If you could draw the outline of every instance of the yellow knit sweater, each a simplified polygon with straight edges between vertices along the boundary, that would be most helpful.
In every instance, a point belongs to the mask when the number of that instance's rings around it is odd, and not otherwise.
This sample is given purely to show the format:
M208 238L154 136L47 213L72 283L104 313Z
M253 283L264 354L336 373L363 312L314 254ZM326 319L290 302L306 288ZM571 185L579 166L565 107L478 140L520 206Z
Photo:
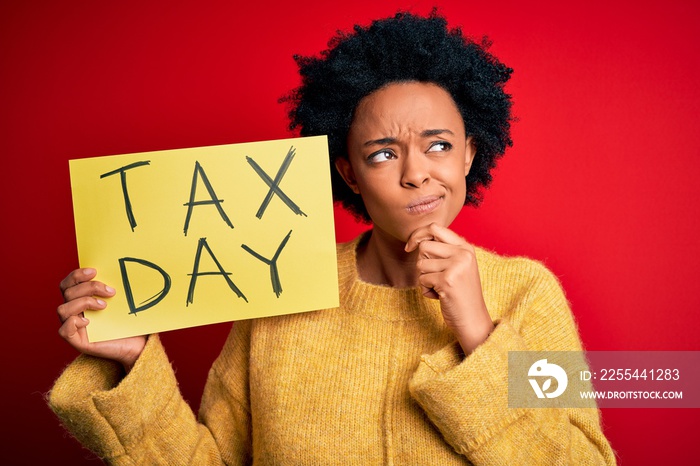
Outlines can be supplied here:
M197 419L179 392L175 376L157 335L150 337L143 353L128 376L112 361L81 355L61 374L49 396L49 403L71 433L95 453L115 465L245 464L314 465L440 465L463 464L490 465L566 465L615 464L615 457L601 429L597 409L509 409L507 401L508 350L581 350L574 319L556 278L543 265L525 258L504 258L477 248L477 257L486 304L497 327L488 339L465 359L453 337L443 322L438 301L424 298L417 289L398 289L368 284L358 280L355 253L358 240L338 246L340 308L235 323L232 332L210 372Z

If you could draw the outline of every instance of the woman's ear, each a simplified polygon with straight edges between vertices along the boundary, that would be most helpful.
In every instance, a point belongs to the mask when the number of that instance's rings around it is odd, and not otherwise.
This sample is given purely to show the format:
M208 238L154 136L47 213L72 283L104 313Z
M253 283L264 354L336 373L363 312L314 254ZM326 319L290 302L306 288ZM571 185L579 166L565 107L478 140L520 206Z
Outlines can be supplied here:
M338 157L335 161L335 167L338 172L348 186L355 194L359 194L359 188L358 188L355 176L354 171L348 159L343 157Z
M466 140L465 151L465 178L469 172L476 153L476 147L473 141L473 137L469 136Z

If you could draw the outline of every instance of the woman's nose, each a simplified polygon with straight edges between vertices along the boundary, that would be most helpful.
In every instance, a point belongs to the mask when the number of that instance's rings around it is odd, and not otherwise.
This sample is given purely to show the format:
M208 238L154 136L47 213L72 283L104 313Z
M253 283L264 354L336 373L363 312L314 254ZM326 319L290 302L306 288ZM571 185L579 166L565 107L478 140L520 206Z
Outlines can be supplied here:
M404 157L403 161L401 181L402 186L410 188L418 188L428 181L430 177L427 157L418 151L411 151Z

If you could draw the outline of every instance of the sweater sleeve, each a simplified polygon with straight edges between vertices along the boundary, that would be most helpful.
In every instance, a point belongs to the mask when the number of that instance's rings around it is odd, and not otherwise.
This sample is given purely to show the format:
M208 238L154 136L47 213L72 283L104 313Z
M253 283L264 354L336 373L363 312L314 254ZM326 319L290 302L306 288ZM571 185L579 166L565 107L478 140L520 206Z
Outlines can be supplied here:
M463 454L475 465L546 464L615 465L615 455L601 430L599 411L595 408L509 408L508 403L508 352L529 350L566 351L580 351L581 347L576 326L567 301L556 278L540 264L532 262L536 273L527 291L496 322L496 328L485 342L464 358L457 342L432 354L423 356L410 384L411 393L446 439L458 453Z
M200 423L180 393L174 372L157 335L152 335L132 370L125 377L120 366L112 361L84 355L80 355L60 376L48 396L49 405L58 416L66 429L86 447L110 464L119 465L151 464L158 465L196 465L244 464L248 462L246 455L249 450L249 417L243 400L234 399L214 370L210 371L203 400ZM220 358L234 350L229 343L236 337L230 336ZM205 415L213 409L217 413Z

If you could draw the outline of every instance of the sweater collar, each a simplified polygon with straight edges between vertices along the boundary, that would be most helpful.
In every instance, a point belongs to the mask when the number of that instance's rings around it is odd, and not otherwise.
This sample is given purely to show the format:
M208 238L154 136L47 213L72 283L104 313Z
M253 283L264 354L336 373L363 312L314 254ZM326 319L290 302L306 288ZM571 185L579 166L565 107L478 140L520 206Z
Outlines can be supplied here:
M338 245L338 270L341 306L352 312L364 314L384 320L394 320L398 321L442 318L438 300L425 298L418 287L400 288L373 284L362 281L359 276L357 268L357 247L372 232L365 232L349 242Z

